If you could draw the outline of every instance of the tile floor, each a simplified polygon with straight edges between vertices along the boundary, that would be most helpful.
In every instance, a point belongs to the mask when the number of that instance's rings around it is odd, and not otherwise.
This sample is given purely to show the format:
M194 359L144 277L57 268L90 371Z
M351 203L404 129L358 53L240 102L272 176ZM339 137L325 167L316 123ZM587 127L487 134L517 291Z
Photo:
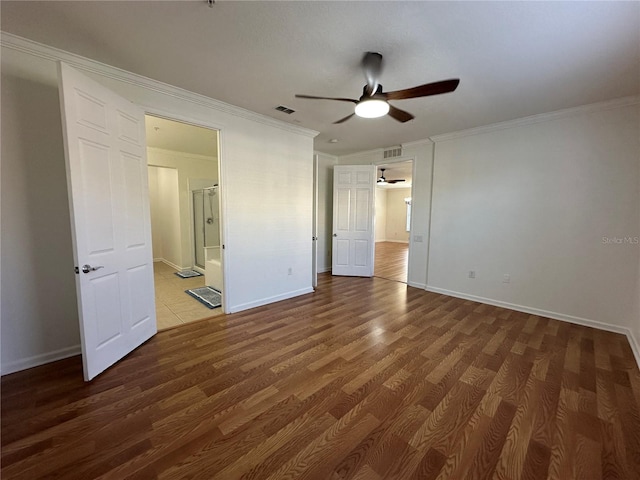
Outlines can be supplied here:
M154 269L155 292L157 323L158 331L171 328L191 322L223 314L222 308L209 309L184 291L188 289L200 287L205 285L205 276L182 279L175 275L176 270L162 262L154 262Z

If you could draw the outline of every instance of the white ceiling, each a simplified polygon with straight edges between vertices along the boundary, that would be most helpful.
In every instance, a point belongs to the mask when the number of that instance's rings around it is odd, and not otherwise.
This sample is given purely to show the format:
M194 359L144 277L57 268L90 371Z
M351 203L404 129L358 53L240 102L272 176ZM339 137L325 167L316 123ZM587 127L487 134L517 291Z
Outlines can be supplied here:
M206 156L213 157L217 160L218 144L216 131L184 123L148 115L145 116L146 134L146 142L149 147L157 148Z
M212 9L203 1L118 2L84 1L9 2L0 2L2 30L72 52L241 107L321 132L314 143L317 150L337 155L395 145L435 135L615 98L640 94L640 2L323 2L319 1L271 2L217 1ZM386 65L381 80L386 92L449 78L461 78L457 92L434 97L396 101L395 105L414 114L415 119L403 125L388 117L370 120L355 117L340 126L331 123L351 113L352 105L340 102L295 99L295 93L358 98L365 82L358 64L365 50L383 53ZM273 109L280 104L296 110L291 116Z

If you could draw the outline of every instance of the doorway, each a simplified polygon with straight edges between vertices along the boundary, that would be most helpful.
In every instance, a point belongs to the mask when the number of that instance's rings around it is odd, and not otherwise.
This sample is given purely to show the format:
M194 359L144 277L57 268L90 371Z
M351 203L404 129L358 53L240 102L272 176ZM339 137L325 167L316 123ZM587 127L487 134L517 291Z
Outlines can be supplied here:
M407 284L408 276L408 264L411 230L411 212L412 192L413 160L401 160L396 162L377 165L376 199L375 214L376 219L375 232L375 245L374 276Z
M157 326L161 330L222 314L222 259L218 252L217 270L209 267L208 259L212 257L209 246L220 248L221 232L219 190L219 139L217 130L151 115L145 115L153 255ZM208 305L210 299L208 286L215 282L211 279L215 277L216 291L220 294Z

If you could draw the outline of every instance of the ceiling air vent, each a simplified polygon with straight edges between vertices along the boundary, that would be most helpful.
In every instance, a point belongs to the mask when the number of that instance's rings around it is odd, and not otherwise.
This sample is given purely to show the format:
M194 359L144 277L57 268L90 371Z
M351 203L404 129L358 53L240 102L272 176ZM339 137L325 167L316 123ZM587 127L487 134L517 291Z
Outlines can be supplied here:
M287 114L291 114L295 112L294 110L282 105L279 106L274 109L283 112Z
M392 158L401 157L402 155L402 148L403 147L400 146L392 148L385 150L384 149L384 154L383 158L385 159Z

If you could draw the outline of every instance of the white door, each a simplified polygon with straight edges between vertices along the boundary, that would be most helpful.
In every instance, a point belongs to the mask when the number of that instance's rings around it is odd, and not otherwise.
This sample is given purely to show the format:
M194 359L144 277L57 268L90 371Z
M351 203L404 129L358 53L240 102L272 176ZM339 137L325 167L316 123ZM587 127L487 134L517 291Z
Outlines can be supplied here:
M59 85L72 229L74 257L77 269L76 286L78 299L84 378L90 380L156 334L156 325L146 152L144 114L138 107L63 63L59 63Z
M363 165L353 166L334 166L333 211L332 274L336 275L369 277L373 276L374 260L374 199L376 176L376 167Z

